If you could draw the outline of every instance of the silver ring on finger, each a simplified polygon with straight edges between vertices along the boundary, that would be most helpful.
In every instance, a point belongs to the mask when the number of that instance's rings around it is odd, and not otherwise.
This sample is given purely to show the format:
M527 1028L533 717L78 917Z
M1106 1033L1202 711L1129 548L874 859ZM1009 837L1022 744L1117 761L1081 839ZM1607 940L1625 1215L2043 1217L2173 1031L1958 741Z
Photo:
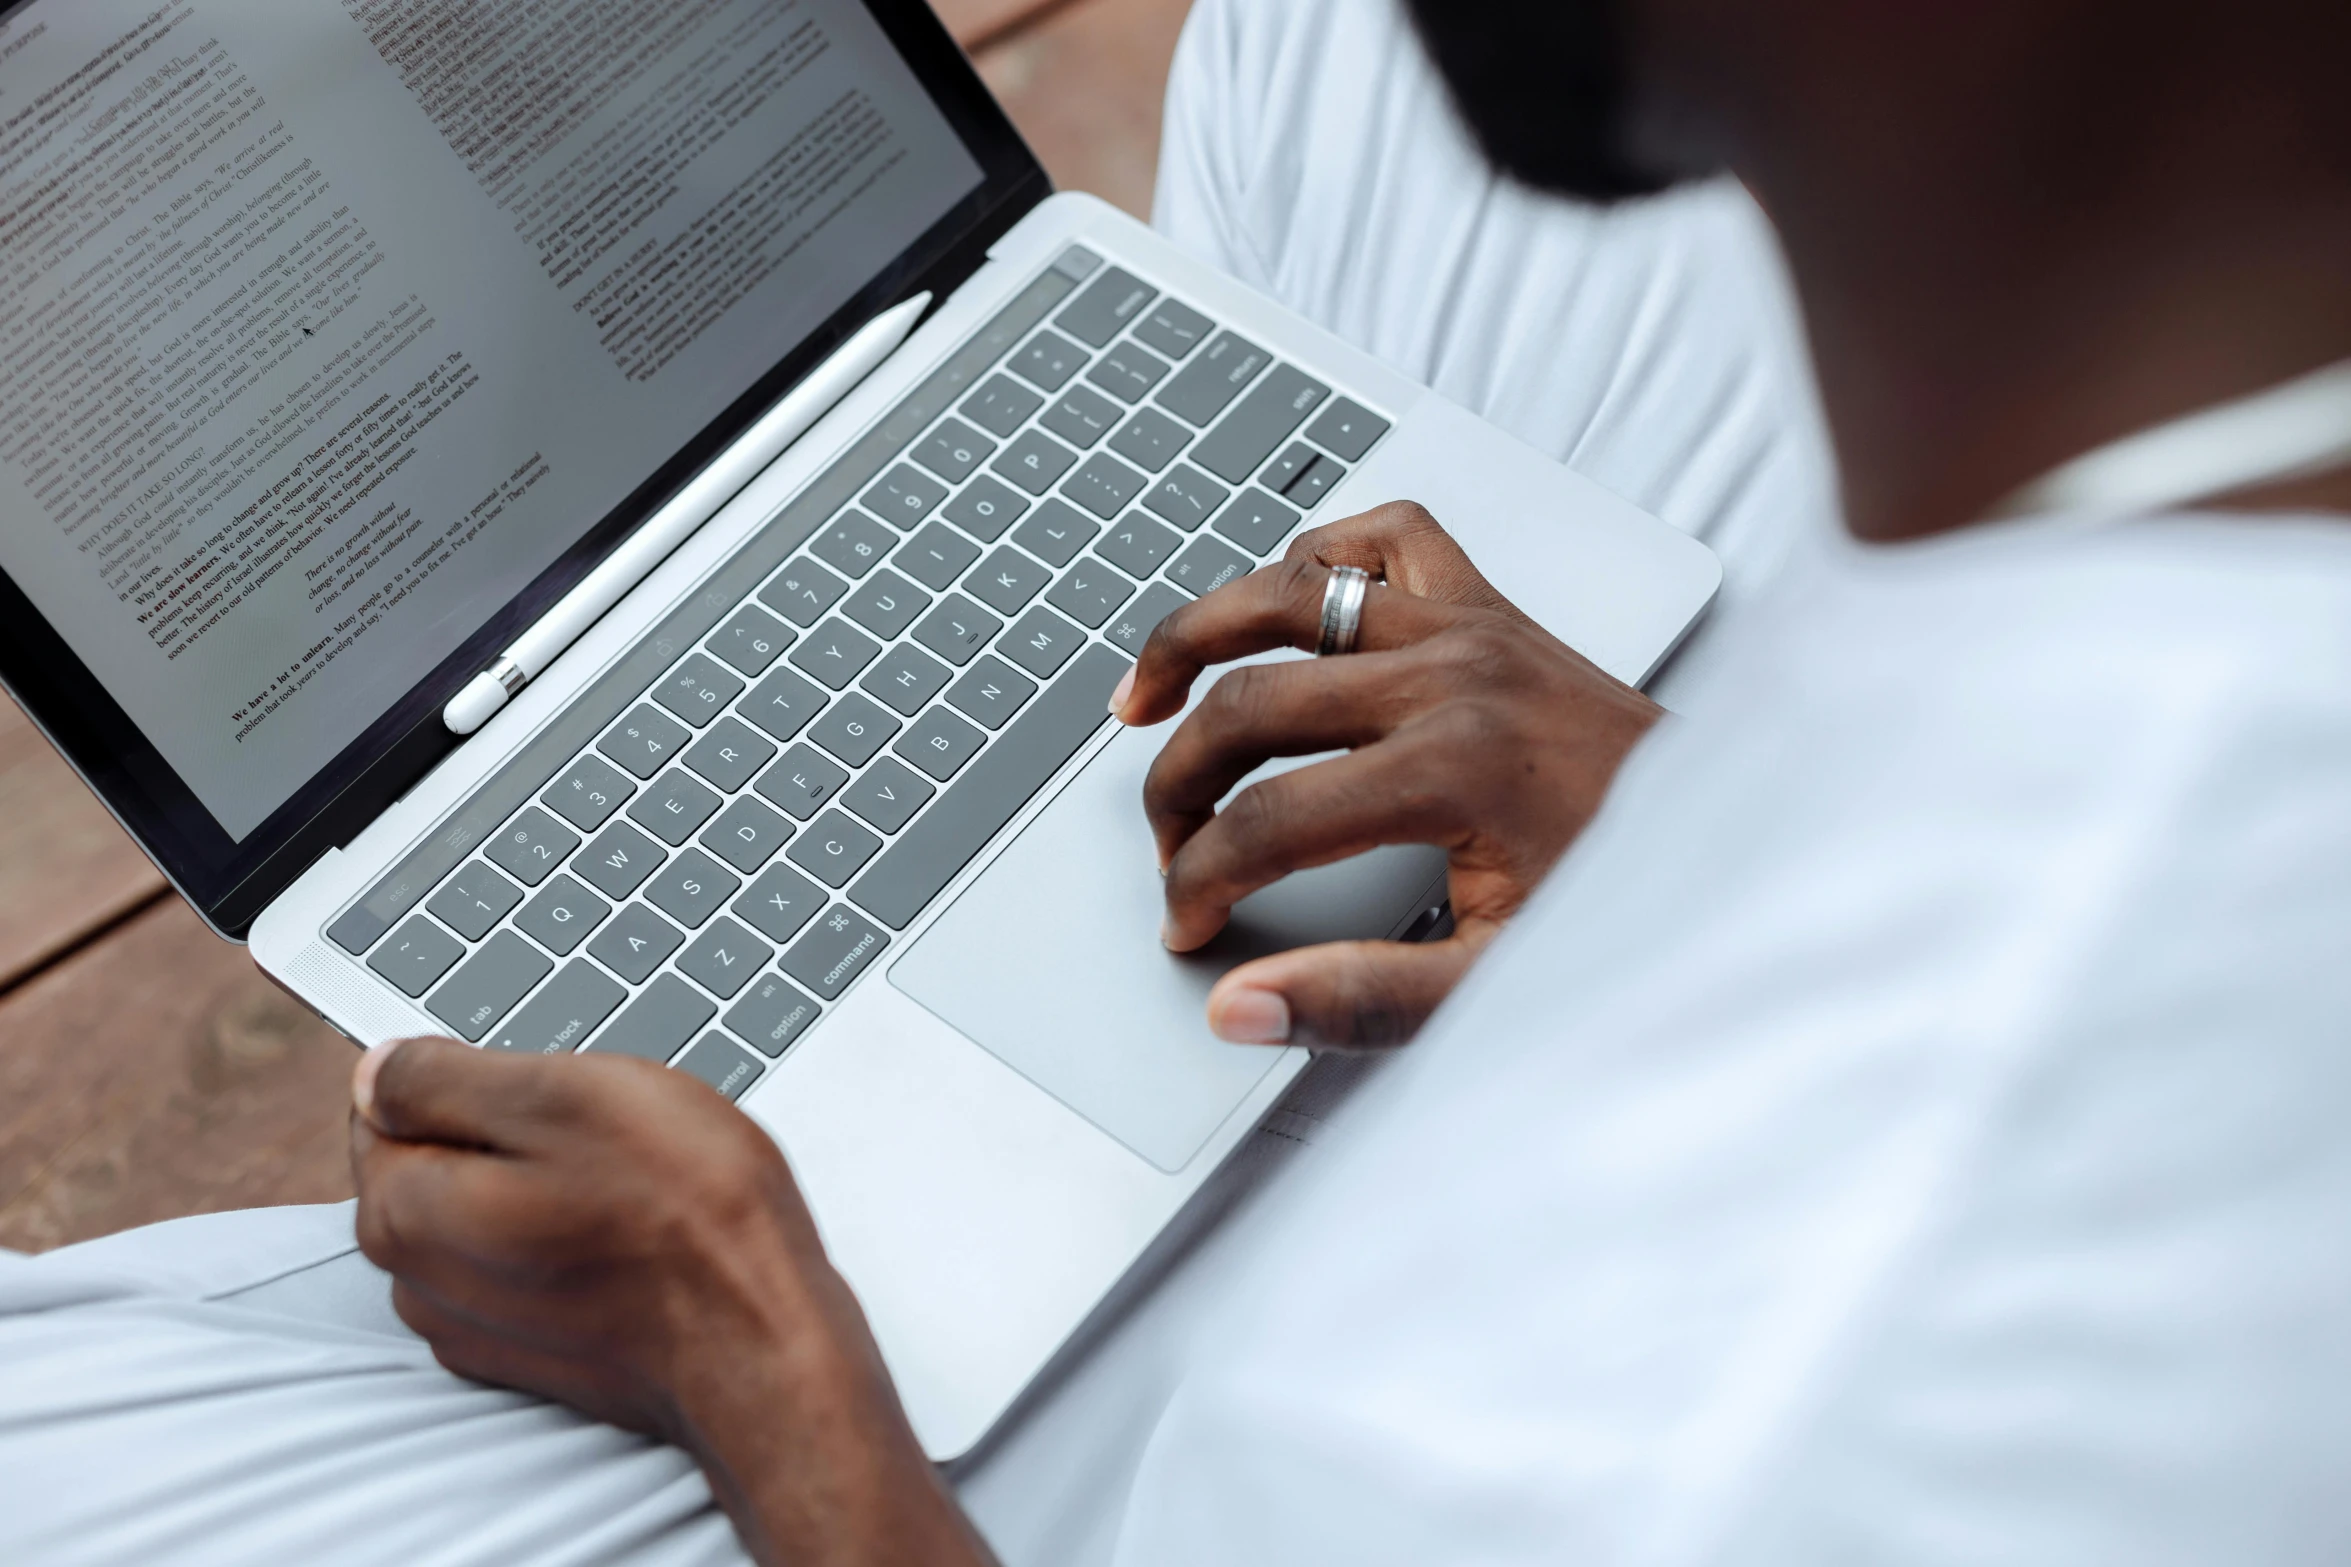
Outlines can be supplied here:
M1320 657L1343 656L1356 650L1364 604L1371 578L1362 568L1341 566L1334 569L1327 581L1321 609L1320 632L1316 655Z

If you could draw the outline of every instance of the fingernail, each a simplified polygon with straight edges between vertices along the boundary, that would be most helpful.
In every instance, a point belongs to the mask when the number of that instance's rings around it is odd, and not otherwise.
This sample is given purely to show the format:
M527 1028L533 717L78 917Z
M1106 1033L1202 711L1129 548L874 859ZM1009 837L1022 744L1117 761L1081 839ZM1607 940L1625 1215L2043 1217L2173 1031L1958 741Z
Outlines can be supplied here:
M1285 998L1276 993L1252 989L1236 989L1212 1005L1209 1021L1213 1032L1224 1041L1243 1044L1267 1045L1288 1043L1292 1032L1291 1013Z
M352 1081L352 1097L354 1106L363 1119L372 1120L375 1083L385 1061L403 1041L395 1039L377 1045L363 1054L356 1066Z
M1121 715L1124 706L1133 689L1135 678L1134 670L1130 668L1121 678L1109 699L1108 710L1114 716Z

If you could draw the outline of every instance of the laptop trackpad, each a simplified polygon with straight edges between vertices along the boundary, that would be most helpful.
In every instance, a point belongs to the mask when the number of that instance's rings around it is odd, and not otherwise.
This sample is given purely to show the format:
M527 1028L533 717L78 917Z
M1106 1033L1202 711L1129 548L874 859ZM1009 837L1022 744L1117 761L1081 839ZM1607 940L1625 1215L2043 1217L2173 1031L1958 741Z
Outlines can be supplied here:
M1220 1043L1205 1027L1203 1002L1216 977L1249 958L1317 941L1393 935L1410 920L1445 873L1444 855L1434 849L1391 848L1287 879L1238 905L1233 925L1202 953L1176 958L1159 944L1163 891L1140 803L1142 782L1164 734L1129 731L1113 742L889 971L893 985L1153 1164L1170 1173L1182 1169L1279 1059L1276 1050Z

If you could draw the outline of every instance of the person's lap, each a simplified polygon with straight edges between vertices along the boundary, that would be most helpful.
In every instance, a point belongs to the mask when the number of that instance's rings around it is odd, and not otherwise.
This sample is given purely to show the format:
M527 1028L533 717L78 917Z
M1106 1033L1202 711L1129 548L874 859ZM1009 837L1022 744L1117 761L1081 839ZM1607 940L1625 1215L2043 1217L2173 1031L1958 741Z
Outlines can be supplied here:
M1794 326L1764 223L1741 192L1723 186L1603 214L1533 197L1485 173L1390 0L1203 0L1186 31L1171 92L1157 219L1177 241L1717 547L1734 596L1753 592L1801 532L1828 520L1827 464ZM353 1249L348 1208L270 1210L163 1225L29 1260L0 1254L0 1516L23 1559L730 1561L741 1552L688 1457L552 1406L449 1376L390 1313L386 1283ZM1229 1222L1199 1225L1200 1245L1171 1245L1158 1277L958 1475L964 1501L1008 1561L1077 1562L1107 1558L1126 1485L1187 1348L1189 1323L1242 1241ZM1337 1082L1315 1073L1203 1206L1220 1213L1312 1138Z

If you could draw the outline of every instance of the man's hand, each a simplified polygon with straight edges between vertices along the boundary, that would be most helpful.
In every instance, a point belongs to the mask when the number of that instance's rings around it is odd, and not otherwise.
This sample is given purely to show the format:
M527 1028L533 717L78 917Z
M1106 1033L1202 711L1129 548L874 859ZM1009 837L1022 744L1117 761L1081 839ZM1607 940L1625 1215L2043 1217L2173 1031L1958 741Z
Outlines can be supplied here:
M1210 1026L1230 1041L1279 1044L1310 1033L1322 1044L1372 1046L1398 1043L1413 1035L1594 814L1622 761L1662 711L1573 652L1508 603L1423 508L1399 503L1300 535L1282 561L1171 613L1153 633L1112 709L1128 725L1159 723L1179 712L1204 668L1278 647L1314 648L1330 568L1357 565L1381 581L1367 596L1356 655L1250 666L1224 675L1169 740L1146 780L1145 803L1167 879L1167 945L1195 951L1223 929L1235 902L1286 875L1391 844L1428 843L1448 850L1455 934L1436 943L1349 942L1304 949L1248 963L1227 974L1208 998ZM1345 749L1351 754L1252 784L1217 811L1227 791L1268 759Z
M541 1394L611 1423L661 1436L696 1454L754 1556L773 1563L981 1562L987 1559L909 1429L856 1300L831 1266L780 1150L758 1126L694 1078L628 1057L507 1057L427 1038L370 1053L355 1075L352 1138L361 1249L395 1278L394 1307L453 1372Z

